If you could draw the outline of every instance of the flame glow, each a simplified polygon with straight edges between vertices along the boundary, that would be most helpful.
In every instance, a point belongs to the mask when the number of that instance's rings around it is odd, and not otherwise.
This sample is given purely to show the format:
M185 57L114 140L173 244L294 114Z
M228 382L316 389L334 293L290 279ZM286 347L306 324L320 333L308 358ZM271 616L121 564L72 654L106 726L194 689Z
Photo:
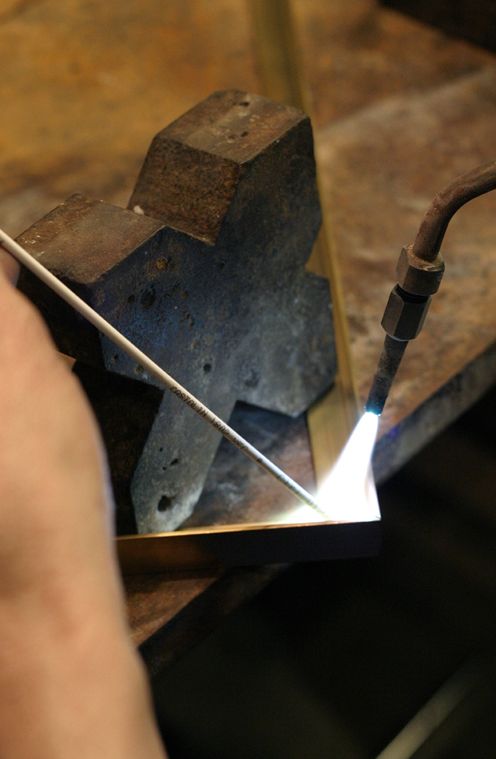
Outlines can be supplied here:
M378 416L371 412L365 412L359 421L330 473L318 490L316 497L322 510L328 515L328 520L339 522L370 521L380 518L379 505L371 471L370 464L378 427ZM290 522L323 522L323 516L310 507L302 505L293 510L290 517ZM288 521L287 513L284 521Z
M365 412L358 423L329 475L317 492L317 498L321 506L333 521L366 521L379 518L380 514L377 496L370 471L370 464L378 427L378 416L371 412Z

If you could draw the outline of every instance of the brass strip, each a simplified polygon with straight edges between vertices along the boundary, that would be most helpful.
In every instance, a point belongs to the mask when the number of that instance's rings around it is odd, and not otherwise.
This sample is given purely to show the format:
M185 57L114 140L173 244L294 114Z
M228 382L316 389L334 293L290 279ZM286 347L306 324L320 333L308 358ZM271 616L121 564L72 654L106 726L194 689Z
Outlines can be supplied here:
M348 327L342 283L337 255L332 237L331 221L326 210L324 188L318 169L318 141L316 141L317 179L323 214L323 224L309 263L309 269L329 278L333 309L335 339L338 364L338 375L334 386L329 393L309 410L307 417L317 484L328 474L355 425L359 411L358 395L353 370ZM248 0L253 24L254 47L263 94L301 108L312 118L312 104L310 92L305 84L290 0Z
M296 48L290 3L286 0L248 0L251 14L253 29L253 42L258 76L261 87L261 93L271 98L299 108L304 110L304 91L300 78L300 67L296 57Z

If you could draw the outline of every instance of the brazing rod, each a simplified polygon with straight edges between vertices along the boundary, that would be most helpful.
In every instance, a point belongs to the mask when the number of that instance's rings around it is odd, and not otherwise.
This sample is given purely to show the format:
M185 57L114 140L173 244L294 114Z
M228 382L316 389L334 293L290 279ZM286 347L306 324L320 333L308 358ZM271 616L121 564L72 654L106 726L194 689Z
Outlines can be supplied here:
M272 462L206 406L100 315L60 280L34 258L12 238L0 229L0 243L17 261L23 265L94 326L98 330L139 364L147 372L165 386L226 438L249 458L276 479L301 501L326 516L326 514L313 496Z

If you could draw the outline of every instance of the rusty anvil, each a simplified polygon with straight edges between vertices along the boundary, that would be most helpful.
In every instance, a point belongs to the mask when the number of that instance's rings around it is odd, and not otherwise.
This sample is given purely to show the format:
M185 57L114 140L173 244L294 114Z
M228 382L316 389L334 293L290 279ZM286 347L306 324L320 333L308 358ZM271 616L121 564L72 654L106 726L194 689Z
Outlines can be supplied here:
M228 91L213 94L158 134L152 141L127 210L75 194L17 238L26 249L221 417L228 420L237 400L294 416L299 415L331 385L336 371L328 282L304 269L320 224L310 120L299 111L244 92ZM77 359L76 370L95 408L107 447L118 512L118 531L130 531L135 517L139 533L173 530L192 514L220 441L219 434L146 375L144 371L27 272L23 272L19 286L41 309L60 350Z

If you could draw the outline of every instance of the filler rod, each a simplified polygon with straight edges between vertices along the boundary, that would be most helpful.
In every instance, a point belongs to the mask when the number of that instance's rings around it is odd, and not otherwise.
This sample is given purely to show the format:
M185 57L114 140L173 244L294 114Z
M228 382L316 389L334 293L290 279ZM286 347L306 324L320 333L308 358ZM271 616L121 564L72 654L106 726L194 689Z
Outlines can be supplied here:
M278 467L193 395L121 333L31 255L12 238L0 229L0 242L9 253L36 276L108 338L174 394L210 424L255 463L275 478L301 501L315 509L324 516L327 516L313 496Z

